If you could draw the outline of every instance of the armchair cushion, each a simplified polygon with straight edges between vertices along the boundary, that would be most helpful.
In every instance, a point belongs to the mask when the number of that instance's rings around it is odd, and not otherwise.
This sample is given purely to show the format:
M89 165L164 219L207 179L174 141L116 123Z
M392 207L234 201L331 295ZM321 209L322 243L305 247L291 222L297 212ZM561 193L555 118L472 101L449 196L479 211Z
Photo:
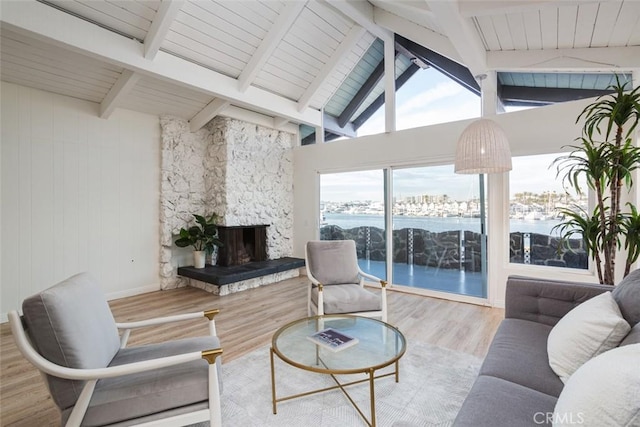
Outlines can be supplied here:
M83 422L82 426L96 426L122 422L125 413L127 420L149 416L161 412L178 410L183 407L201 402L207 407L208 391L208 364L204 359L165 368L98 381ZM206 350L221 347L218 337L205 337L189 338L156 344L121 349L108 366L117 366L156 358L172 356L190 352ZM71 407L62 416L64 424L71 412ZM220 368L221 358L217 358L216 362Z
M62 366L74 368L99 368L106 367L117 353L120 345L119 336L115 321L101 289L89 274L82 273L72 277L25 300L22 307L25 321L34 346L41 355L50 361ZM47 380L53 400L62 410L74 406L85 382L58 378L47 375Z
M331 314L354 313L372 311L378 311L382 309L381 298L373 293L356 284L343 284L341 285L335 284L335 286L327 286L323 288L324 314ZM311 300L317 307L318 301L318 288L313 286L311 294Z
M323 285L336 285L348 283L358 283L360 282L355 243L353 240L340 240L336 241L309 241L307 244L307 262L312 275Z

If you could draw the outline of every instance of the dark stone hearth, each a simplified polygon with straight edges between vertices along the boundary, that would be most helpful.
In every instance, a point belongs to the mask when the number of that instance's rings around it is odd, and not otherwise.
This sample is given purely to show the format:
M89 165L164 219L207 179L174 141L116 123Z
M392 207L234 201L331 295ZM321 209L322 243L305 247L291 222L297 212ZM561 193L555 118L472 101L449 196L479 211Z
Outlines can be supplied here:
M289 257L285 257L279 259L263 261L251 262L240 265L226 267L207 265L202 269L197 269L192 266L182 267L178 267L178 275L194 279L219 286L263 276L297 268L304 267L305 263L304 259Z

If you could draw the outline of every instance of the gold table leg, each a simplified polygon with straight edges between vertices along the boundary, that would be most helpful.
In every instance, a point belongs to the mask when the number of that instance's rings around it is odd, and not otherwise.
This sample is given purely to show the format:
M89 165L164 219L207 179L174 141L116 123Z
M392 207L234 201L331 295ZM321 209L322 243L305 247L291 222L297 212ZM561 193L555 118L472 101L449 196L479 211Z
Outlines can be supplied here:
M375 402L374 379L375 379L374 372L374 370L370 370L369 373L370 395L370 399L371 419L370 423L371 427L376 427Z
M345 383L340 383L334 374L329 374L336 384L335 386L323 388L279 398L279 400L276 396L274 350L271 347L270 352L272 395L273 413L277 415L277 402L285 401L337 389L340 389L367 425L371 427L376 427L375 391L374 380L390 376L395 376L397 383L399 380L399 363L395 362L395 372L390 372L376 376L375 370L371 369L368 372L368 378L365 378ZM348 386L359 384L365 382L369 382L370 394L370 408L371 416L368 420L363 412L345 389Z
M270 348L270 358L271 372L272 394L272 398L273 414L277 414L276 403L276 392L275 375L274 356L274 352L273 348Z

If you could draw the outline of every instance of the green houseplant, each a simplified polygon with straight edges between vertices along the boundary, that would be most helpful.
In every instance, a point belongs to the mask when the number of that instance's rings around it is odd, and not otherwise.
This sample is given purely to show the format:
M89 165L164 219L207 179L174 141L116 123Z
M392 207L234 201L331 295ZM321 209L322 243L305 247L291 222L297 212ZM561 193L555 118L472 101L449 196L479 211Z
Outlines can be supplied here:
M633 171L640 167L640 149L634 144L633 136L640 119L640 87L626 92L627 83L621 84L617 75L615 84L610 87L613 93L599 97L582 111L575 122L584 119L582 136L578 138L579 144L569 146L572 150L568 155L557 158L554 163L565 184L579 194L585 194L580 182L584 179L588 187L595 192L595 206L591 212L563 208L565 220L557 226L564 241L574 235L581 235L585 242L585 246L595 263L600 283L614 285L614 279L616 252L624 247L627 254L624 276L628 274L632 265L640 254L640 239L637 234L640 229L640 218L634 205L627 203L628 210L624 211L621 197L623 188L630 189L633 184Z
M205 253L212 253L216 246L223 246L222 242L218 238L217 222L219 218L218 214L213 213L209 217L193 214L196 224L188 228L180 228L179 237L175 242L176 246L181 247L193 246L194 250L194 266L197 268L204 268L205 264Z

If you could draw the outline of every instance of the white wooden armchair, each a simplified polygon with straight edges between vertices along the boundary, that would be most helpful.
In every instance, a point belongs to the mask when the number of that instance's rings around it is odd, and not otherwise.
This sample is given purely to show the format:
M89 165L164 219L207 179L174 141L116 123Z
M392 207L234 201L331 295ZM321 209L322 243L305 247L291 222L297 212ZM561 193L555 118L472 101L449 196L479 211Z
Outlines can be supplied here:
M213 427L221 426L219 375L222 349L216 334L214 317L218 310L177 315L130 323L116 323L101 289L89 274L83 273L74 276L25 300L23 304L23 317L16 310L8 313L12 332L21 354L43 373L51 395L61 412L61 425L74 426L132 425L151 426L180 426L206 421ZM203 317L209 320L209 336L183 339L135 347L126 347L130 329Z
M387 308L386 281L364 272L359 268L355 243L353 240L332 240L328 241L308 241L305 248L306 269L310 282L308 290L308 315L341 314L355 314L368 317L377 317L386 323L387 319ZM379 295L364 289L364 278L381 285L381 291Z

